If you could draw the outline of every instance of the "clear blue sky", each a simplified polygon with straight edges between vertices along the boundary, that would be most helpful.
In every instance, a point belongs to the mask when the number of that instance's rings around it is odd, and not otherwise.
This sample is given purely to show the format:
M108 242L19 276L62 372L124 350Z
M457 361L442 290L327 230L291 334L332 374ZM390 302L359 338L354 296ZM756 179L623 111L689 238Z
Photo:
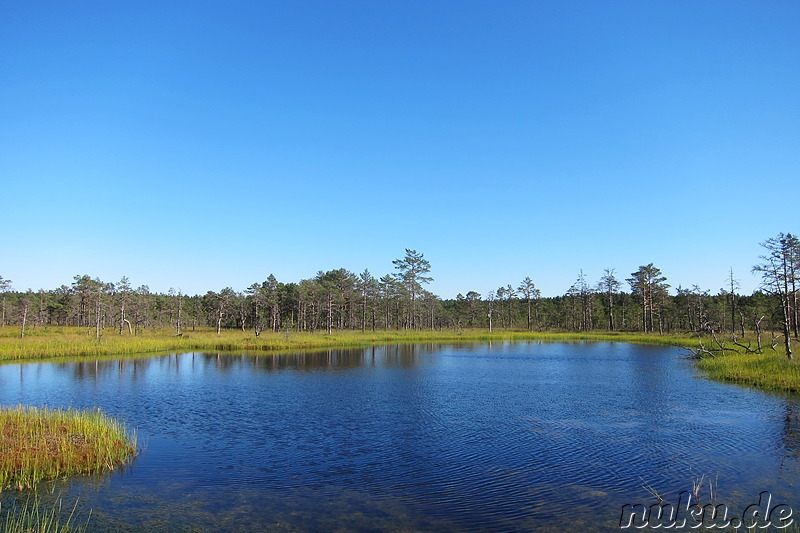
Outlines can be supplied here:
M758 285L750 270L761 252L758 243L781 232L799 232L800 154L800 1L426 1L146 2L0 0L0 188L2 211L0 273L18 289L55 288L80 273L114 282L126 274L133 284L198 293L230 286L239 291L273 273L281 282L298 281L334 267L385 275L407 247L423 252L432 265L432 291L445 298L472 290L482 293L530 276L547 297L564 293L583 270L593 284L608 266L623 279L641 265L653 262L673 284L719 291L731 267L746 293Z

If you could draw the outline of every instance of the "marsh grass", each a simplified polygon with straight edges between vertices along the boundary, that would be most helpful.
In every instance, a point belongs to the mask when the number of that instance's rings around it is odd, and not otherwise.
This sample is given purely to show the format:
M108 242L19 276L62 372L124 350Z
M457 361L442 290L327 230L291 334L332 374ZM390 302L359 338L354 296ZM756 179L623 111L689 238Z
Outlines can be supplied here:
M782 353L772 350L768 350L762 354L748 354L736 352L730 352L715 357L703 358L697 362L697 367L701 370L711 379L719 381L732 382L774 391L800 392L800 366L797 361L790 360Z
M0 501L0 528L5 533L81 533L87 531L89 518L85 524L77 524L77 513L78 501L70 508L64 507L61 496L57 497L54 502L48 503L34 492L24 500L9 501L4 507Z
M218 335L214 329L203 329L177 336L170 330L147 331L135 336L119 335L113 330L106 330L99 340L88 334L86 328L40 328L21 339L18 335L10 335L9 331L16 328L0 328L0 360L14 361L71 356L125 355L183 350L230 351L276 351L296 349L355 347L386 343L427 342L528 341L563 342L577 341L624 342L673 346L684 346L694 341L688 336L616 333L534 332L515 330L506 330L489 333L484 330L403 331L387 330L373 332L342 331L331 334L287 331L273 333L264 331L257 338L251 331L227 330Z
M425 342L501 342L505 341L562 342L619 342L692 348L713 343L713 339L700 339L691 335L667 335L619 332L532 332L524 330L498 330L490 334L484 329L405 331L396 330L366 331L336 331L332 334L289 331L262 332L257 338L252 331L224 330L218 335L213 328L199 328L195 331L184 330L183 336L176 336L172 329L146 330L135 336L118 334L116 330L107 327L99 339L94 338L94 329L70 327L43 327L27 330L25 338L19 338L19 327L0 328L0 361L22 361L49 358L119 355L150 354L178 351L226 351L271 352L356 347L385 344ZM724 354L700 360L697 365L710 379L740 383L772 390L800 391L800 368L767 346L763 355L745 354L733 350L742 350L728 340ZM739 342L755 346L755 339L745 338Z
M128 434L123 424L103 414L100 410L83 411L18 406L0 408L0 492L5 488L34 488L39 481L83 474L95 474L114 469L128 462L136 453L136 437Z

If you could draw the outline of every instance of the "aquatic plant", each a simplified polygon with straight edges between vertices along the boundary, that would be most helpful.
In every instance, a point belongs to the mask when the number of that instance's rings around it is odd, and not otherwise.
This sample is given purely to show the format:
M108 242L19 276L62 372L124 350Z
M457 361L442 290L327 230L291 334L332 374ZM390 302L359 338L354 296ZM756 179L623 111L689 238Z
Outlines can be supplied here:
M86 531L91 512L85 524L76 524L78 501L70 508L64 508L62 500L60 496L51 504L44 503L41 497L33 492L25 501L8 502L4 507L0 501L0 527L4 533L81 533Z

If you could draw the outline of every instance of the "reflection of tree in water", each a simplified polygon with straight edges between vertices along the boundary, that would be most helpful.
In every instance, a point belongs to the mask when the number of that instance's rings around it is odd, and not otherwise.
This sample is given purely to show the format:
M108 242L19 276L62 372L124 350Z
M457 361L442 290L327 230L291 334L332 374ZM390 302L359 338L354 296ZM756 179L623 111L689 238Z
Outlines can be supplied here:
M387 366L399 366L404 368L408 368L416 366L419 357L440 351L444 345L437 343L410 343L408 344L399 344L380 347L383 352Z
M101 377L107 377L115 373L121 375L124 373L128 374L135 380L141 372L145 371L150 367L153 360L162 358L144 357L139 358L125 359L102 359L82 360L74 362L58 364L59 367L70 368L74 378L81 380L89 379L96 380Z
M796 402L790 399L785 403L784 428L782 438L783 445L787 455L796 459L800 458L800 408Z
M796 399L787 399L785 404L784 425L781 439L784 451L784 458L782 462L781 469L782 474L796 477L800 472L800 405Z
M384 365L392 367L411 368L417 365L420 357L438 352L444 345L437 343L409 343L355 348L346 348L287 353L252 352L247 353L202 352L177 353L119 359L81 359L56 364L72 374L74 380L93 380L125 375L135 381L153 371L165 374L177 374L188 371L192 373L197 365L207 368L213 367L219 372L228 372L242 368L270 372L289 369L304 372L325 370L330 371L353 369L366 366Z
M201 354L205 363L215 365L219 371L242 367L269 372L287 369L305 371L346 369L364 366L367 350L363 348L353 348L351 349L331 349L322 351L266 354L253 353L241 354L207 353Z
M441 344L401 344L369 347L365 348L347 348L285 353L251 353L241 354L207 353L200 354L206 364L212 364L220 370L227 370L242 366L253 369L270 372L288 369L303 371L336 370L354 369L365 366L373 366L378 363L408 368L416 365L419 356L433 353L441 349Z
M399 366L405 368L416 366L419 357L437 352L443 348L441 344L428 343L430 344L397 344L381 346L372 346L365 348L342 348L302 352L280 353L251 353L233 354L220 352L198 354L205 365L213 365L219 370L225 371L241 367L270 372L282 370L298 370L302 372L309 372L323 370L345 370L374 365L379 362L388 366Z

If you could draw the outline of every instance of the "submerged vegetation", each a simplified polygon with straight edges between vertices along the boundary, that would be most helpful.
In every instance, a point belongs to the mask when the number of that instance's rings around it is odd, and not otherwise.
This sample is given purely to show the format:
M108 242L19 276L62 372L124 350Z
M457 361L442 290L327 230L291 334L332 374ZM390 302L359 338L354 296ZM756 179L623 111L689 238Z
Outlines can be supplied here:
M19 489L32 488L41 481L82 474L96 474L114 469L128 462L136 453L136 437L129 434L123 424L103 414L100 410L82 411L17 406L0 408L0 490L11 488Z
M85 523L78 523L77 511L78 503L69 508L65 507L60 496L52 502L43 498L38 493L31 493L23 500L10 501L4 507L0 501L0 530L4 533L81 533L87 530L88 524L88 517Z

